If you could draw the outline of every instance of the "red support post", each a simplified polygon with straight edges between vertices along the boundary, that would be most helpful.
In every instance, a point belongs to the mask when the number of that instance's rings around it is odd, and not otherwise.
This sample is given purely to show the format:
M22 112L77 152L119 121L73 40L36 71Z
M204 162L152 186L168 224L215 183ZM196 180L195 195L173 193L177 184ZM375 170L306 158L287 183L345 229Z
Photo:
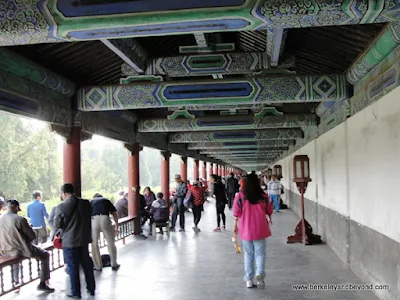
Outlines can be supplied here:
M193 180L197 180L195 179L199 178L199 169L200 165L199 160L195 159L194 161L193 168Z
M181 157L181 160L180 173L182 181L186 184L187 180L187 157Z
M213 174L213 163L209 163L208 176L205 178L208 182L208 178Z
M206 166L207 164L204 160L201 164L201 175L200 175L203 179L207 180L207 170Z
M214 163L213 166L213 174L218 175L218 165Z
M161 190L164 195L164 201L165 199L169 205L170 179L170 161L171 153L167 151L161 151Z
M139 182L140 178L139 165L139 154L142 149L142 147L137 143L133 144L126 144L125 147L129 150L128 161L128 213L129 217L135 218L134 225L134 234L139 235L141 230L140 229L140 215Z
M64 144L63 165L63 179L65 183L72 183L74 187L76 196L81 197L81 127L72 127L69 138L66 139L66 143Z

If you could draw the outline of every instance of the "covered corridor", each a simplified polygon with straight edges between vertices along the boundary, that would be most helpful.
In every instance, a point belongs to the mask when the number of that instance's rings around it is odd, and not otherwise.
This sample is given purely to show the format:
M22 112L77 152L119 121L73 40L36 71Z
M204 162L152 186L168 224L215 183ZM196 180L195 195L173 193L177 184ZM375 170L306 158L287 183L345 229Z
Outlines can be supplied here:
M232 221L229 217L227 231L219 233L211 232L215 225L215 211L213 203L208 203L205 208L204 218L201 223L202 233L196 234L189 230L184 233L171 233L170 237L157 235L156 239L151 238L144 240L128 239L126 245L120 245L119 252L121 267L117 273L108 268L96 275L97 288L95 297L83 296L83 299L99 299L116 300L141 299L174 300L188 299L193 300L218 300L222 299L239 300L306 300L313 299L336 300L374 300L378 299L371 291L294 291L291 286L298 284L345 284L350 283L358 286L362 283L352 272L326 245L306 246L299 244L286 245L286 237L291 234L298 220L292 210L286 210L279 214L273 214L273 236L267 241L266 290L246 289L243 280L243 254L236 254L231 241L231 231ZM64 299L67 283L67 276L63 270L53 272L51 281L56 290L55 294L38 294L35 282L22 288L19 294L4 295L4 300L22 300L37 294L39 299ZM192 224L192 217L188 214L187 225Z
M330 0L308 1L277 0L93 1L72 1L66 0L34 1L8 0L0 9L0 110L47 122L52 130L65 138L63 180L74 184L77 194L81 196L81 142L95 134L120 141L129 152L127 179L130 235L140 234L139 175L140 154L144 146L160 150L160 185L164 196L170 193L170 158L172 154L180 156L180 175L185 182L188 177L187 159L194 158L193 178L206 178L213 173L223 177L231 172L242 174L253 171L281 176L285 191L285 203L294 211L275 216L275 234L270 243L269 270L269 288L264 292L244 290L241 279L242 265L229 240L229 233L210 234L213 215L212 208L207 211L207 227L198 237L188 232L182 236L175 232L167 241L134 241L121 249L121 262L126 265L116 277L104 271L99 280L99 295L151 295L156 299L197 299L213 298L311 299L374 299L371 293L341 292L294 292L290 287L296 283L334 283L359 282L350 269L366 284L387 284L391 289L374 292L382 300L400 300L400 226L398 193L400 161L400 1L396 0ZM286 245L286 236L291 235L301 213L327 246ZM309 183L303 202L293 181L297 175L294 159L298 154L308 158ZM64 274L57 270L58 284L63 287Z

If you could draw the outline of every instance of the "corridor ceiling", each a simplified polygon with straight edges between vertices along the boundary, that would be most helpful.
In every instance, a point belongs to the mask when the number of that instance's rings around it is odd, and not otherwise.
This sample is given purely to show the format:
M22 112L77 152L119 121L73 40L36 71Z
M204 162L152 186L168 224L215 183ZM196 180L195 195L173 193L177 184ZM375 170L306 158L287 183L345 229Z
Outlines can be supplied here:
M219 10L226 9L223 14L227 13L231 4L237 21L224 20L226 29L220 28L200 31L196 29L205 17L200 8L212 11L213 1L185 1L185 17L192 16L191 22L160 34L125 34L124 30L110 26L119 19L106 19L120 13L121 22L127 18L125 8L142 15L148 14L148 27L157 23L157 7L165 6L166 15L159 16L163 20L170 16L169 25L179 18L169 14L174 6L180 13L178 1L166 4L156 1L67 1L60 0L47 3L48 10L40 8L50 25L50 14L59 27L49 27L49 35L33 36L26 44L15 37L11 44L0 33L0 45L72 81L78 87L71 101L72 108L87 112L102 111L124 111L135 120L134 130L138 133L167 135L170 144L185 144L187 149L232 166L247 170L263 170L285 151L302 140L310 129L318 127L319 119L316 111L319 104L345 100L352 96L352 87L346 78L351 68L387 28L392 16L399 10L398 6L386 8L368 19L365 12L357 11L355 20L347 19L341 10L344 4L328 4L342 1L320 1L321 10L331 5L331 15L321 14L321 18L333 17L332 21L320 21L304 26L303 19L282 26L258 15L268 16L265 11L278 15L273 9L273 3L287 2L289 6L301 1L233 1L225 0L218 4ZM239 17L246 7L254 5L260 10L252 10L251 28L239 28ZM86 14L92 17L88 22L89 32L81 31L82 23L68 23L71 18L82 18ZM104 13L105 23L100 22L99 11ZM362 1L351 1L358 10ZM310 6L307 13L317 18L318 11L310 12ZM53 10L51 3L59 5ZM297 15L294 9L290 15Z

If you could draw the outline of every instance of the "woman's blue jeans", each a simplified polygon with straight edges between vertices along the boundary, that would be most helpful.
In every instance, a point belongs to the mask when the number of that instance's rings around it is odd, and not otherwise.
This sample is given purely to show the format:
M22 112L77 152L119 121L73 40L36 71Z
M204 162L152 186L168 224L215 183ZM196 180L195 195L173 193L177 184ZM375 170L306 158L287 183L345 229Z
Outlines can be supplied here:
M244 262L245 272L244 281L248 281L253 279L255 275L261 275L263 278L265 275L265 270L266 248L266 238L261 240L247 241L243 240L244 256ZM256 268L254 271L254 262Z

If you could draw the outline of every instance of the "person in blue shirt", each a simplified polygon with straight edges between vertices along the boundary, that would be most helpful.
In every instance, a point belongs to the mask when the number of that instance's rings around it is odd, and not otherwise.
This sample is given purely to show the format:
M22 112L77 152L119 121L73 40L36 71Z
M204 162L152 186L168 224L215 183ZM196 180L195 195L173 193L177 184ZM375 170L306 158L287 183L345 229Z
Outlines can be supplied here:
M42 193L39 191L34 191L32 195L33 200L27 207L27 215L30 220L30 223L36 235L36 239L32 243L36 245L41 242L42 244L47 242L47 230L45 220L49 218L45 205L41 202L42 198Z

